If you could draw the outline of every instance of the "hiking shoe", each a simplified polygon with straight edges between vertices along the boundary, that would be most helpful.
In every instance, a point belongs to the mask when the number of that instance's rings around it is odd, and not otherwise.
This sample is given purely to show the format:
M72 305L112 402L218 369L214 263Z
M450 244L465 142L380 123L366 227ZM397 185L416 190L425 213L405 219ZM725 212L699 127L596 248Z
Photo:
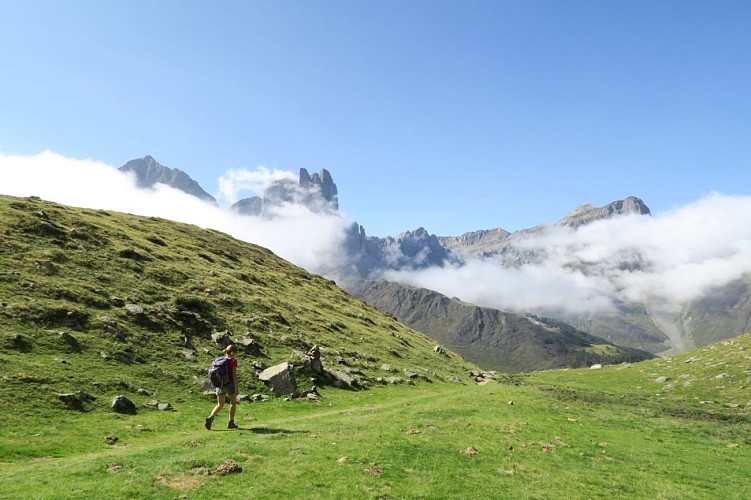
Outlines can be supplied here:
M208 430L210 430L212 426L213 420L214 417L207 417L205 420L205 428Z
M235 421L230 421L227 425L227 429L236 429L239 427L233 422Z

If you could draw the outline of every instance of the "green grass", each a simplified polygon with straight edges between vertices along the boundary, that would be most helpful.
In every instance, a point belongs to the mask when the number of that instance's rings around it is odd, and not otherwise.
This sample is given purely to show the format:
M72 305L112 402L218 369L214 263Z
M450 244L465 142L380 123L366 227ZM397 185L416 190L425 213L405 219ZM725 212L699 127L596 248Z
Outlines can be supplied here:
M0 408L0 498L522 498L751 498L751 337L744 336L672 358L588 370L555 370L526 374L499 374L487 385L475 385L468 374L477 368L450 352L447 357L433 352L434 342L343 292L333 283L289 264L264 249L194 226L123 214L72 208L37 200L0 197ZM344 390L324 385L321 402L271 400L239 405L237 431L225 431L226 408L210 433L202 425L213 404L201 385L210 361L221 349L210 336L226 329L234 338L253 337L259 346L239 352L241 393L270 393L254 376L253 363L300 362L299 353L320 344L325 368L348 371L362 382L363 390ZM57 394L82 391L97 398L76 410L66 409ZM139 407L136 415L114 414L108 404L118 394L126 395ZM405 369L420 374L411 384L384 385L378 379L389 374L406 378ZM147 406L151 400L173 404L174 411L159 411ZM217 470L232 460L243 472L224 475ZM297 368L304 390L306 372ZM41 224L51 220L60 230Z
M598 402L600 390L584 388L593 370L537 373L512 386L495 382L480 387L443 384L376 388L358 392L327 389L319 403L280 400L240 405L238 412L239 431L224 431L225 410L209 433L201 424L212 403L192 401L178 406L175 412L140 411L137 416L117 416L104 412L76 413L51 426L39 419L22 429L2 426L2 441L23 452L16 456L3 455L0 478L3 498L60 498L62 484L66 497L89 496L105 491L109 497L202 498L240 496L265 498L747 498L751 493L748 407L740 411L732 422L714 415L674 416L659 411L659 400L645 404ZM216 469L230 459L243 468L240 473L223 476ZM570 381L576 379L578 398L563 398L553 389L568 390ZM607 385L614 395L628 391L631 378ZM105 435L119 436L115 445L105 443ZM476 454L462 453L474 446Z

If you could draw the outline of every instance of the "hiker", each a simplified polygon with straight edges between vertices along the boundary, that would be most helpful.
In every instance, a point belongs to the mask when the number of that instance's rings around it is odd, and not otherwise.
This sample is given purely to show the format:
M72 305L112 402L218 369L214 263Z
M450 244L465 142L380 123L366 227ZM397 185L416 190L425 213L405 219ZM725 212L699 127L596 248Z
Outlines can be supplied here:
M237 375L237 361L235 358L237 351L235 344L230 344L224 350L224 357L228 359L227 366L228 381L221 385L216 387L217 403L210 415L206 418L205 423L206 429L210 430L215 416L223 409L227 397L229 397L230 404L228 429L234 429L238 428L234 421L236 409L238 392Z

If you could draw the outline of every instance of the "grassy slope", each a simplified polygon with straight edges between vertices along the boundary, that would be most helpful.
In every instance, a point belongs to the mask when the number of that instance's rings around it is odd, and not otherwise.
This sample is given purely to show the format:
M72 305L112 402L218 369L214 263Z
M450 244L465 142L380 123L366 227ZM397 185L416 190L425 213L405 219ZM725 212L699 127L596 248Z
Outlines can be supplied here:
M443 382L451 376L465 377L470 366L453 357L436 359L431 342L343 293L331 283L284 263L266 251L199 228L137 217L61 207L37 201L0 198L3 239L0 249L0 362L3 366L0 403L6 410L0 423L0 498L46 498L106 496L114 498L236 497L279 498L746 498L751 496L750 398L751 337L746 336L672 358L594 370L558 370L502 377L483 386ZM241 353L241 368L253 360L278 361L315 340L325 347L325 364L360 371L366 377L378 377L380 362L437 372L416 386L379 386L361 392L322 388L322 402L272 400L265 403L241 403L238 413L239 431L224 431L219 418L214 432L200 426L211 405L195 382L216 350L202 324L180 325L170 314L179 303L202 308L215 329L251 330L259 340L264 358ZM99 398L83 412L64 410L54 393L83 389ZM139 404L137 416L110 413L109 399L122 392ZM101 360L100 350L112 354L128 349L144 359L132 364ZM38 209L67 231L65 236L40 232ZM160 412L140 406L152 398L173 403L175 411ZM141 305L147 314L132 318L113 296ZM243 472L225 476L216 470L229 459L239 464ZM76 337L78 346L61 341L60 330ZM246 374L243 389L260 390ZM137 262L129 250L153 259ZM109 434L119 437L114 446L104 440ZM193 350L193 360L185 358L183 349ZM73 227L87 236L69 236ZM477 454L461 453L473 446Z
M472 366L455 355L442 356L432 352L435 343L342 291L332 282L291 265L265 249L238 241L218 232L163 220L104 211L70 208L37 199L0 198L0 362L5 366L0 394L0 403L21 415L33 414L56 415L62 406L56 394L84 391L98 398L90 409L106 408L115 395L124 394L140 405L154 399L173 403L203 398L200 384L213 357L219 355L222 348L210 339L213 332L229 330L234 338L253 337L261 351L250 348L240 353L242 393L264 392L265 388L250 375L252 361L270 365L288 360L300 362L299 353L320 344L325 368L347 371L368 384L388 374L380 369L384 363L391 365L393 375L406 379L404 369L414 371L425 382L468 377ZM302 389L308 389L308 380L301 380ZM33 394L33 399L16 396Z
M34 455L0 464L1 497L55 497L63 484L66 496L91 496L105 490L110 497L201 498L232 497L279 498L748 498L751 493L751 452L748 384L751 335L711 347L686 356L597 369L559 370L507 377L480 387L444 383L380 387L358 392L325 389L321 403L275 401L240 405L240 431L206 431L196 425L205 413L206 405L183 404L174 412L143 412L136 416L80 414L67 416L56 426L70 427L70 434L55 444L55 427L4 429L10 436L22 436L27 446L37 446ZM229 459L243 468L241 473L225 476L216 470ZM121 439L114 445L105 444L102 436L113 433ZM465 453L472 446L477 454Z

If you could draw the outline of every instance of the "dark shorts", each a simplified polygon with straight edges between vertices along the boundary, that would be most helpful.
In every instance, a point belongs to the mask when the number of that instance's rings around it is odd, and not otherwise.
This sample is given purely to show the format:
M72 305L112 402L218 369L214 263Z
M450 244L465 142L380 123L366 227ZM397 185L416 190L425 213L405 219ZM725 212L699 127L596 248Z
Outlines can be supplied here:
M220 395L231 396L235 394L235 389L234 384L231 382L222 387L216 388L216 396Z

